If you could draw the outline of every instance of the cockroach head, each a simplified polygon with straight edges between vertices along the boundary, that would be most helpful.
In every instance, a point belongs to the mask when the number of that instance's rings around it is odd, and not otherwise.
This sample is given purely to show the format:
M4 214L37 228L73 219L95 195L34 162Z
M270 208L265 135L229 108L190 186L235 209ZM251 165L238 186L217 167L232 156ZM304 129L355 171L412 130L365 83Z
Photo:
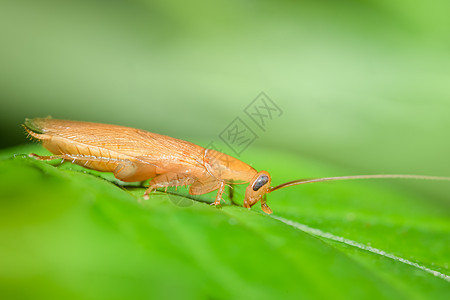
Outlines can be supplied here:
M246 189L245 198L243 206L249 208L261 200L261 206L263 211L269 214L273 211L267 206L264 195L271 191L270 190L271 178L269 173L266 171L260 171L253 177Z

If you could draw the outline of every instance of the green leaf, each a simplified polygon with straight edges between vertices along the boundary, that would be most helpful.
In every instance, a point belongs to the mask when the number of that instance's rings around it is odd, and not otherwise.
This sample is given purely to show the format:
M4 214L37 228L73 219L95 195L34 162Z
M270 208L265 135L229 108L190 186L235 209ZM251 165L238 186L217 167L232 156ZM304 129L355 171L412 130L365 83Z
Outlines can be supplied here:
M2 152L0 159L0 231L1 237L0 258L0 288L2 299L100 299L197 298L227 299L234 298L265 299L279 298L340 299L445 299L450 291L448 263L450 254L448 250L450 225L447 203L433 201L384 181L323 183L287 188L268 195L268 203L274 211L274 215L266 215L256 206L249 210L226 202L220 209L204 203L213 201L214 193L190 199L185 189L154 192L149 200L139 203L144 189L137 184L126 187L111 176L70 164L46 163L29 158L26 154L33 152L46 153L39 146L22 146ZM274 185L290 180L317 174L326 176L343 175L342 171L286 153L249 149L253 167L271 172ZM241 204L245 186L236 186L234 200ZM432 183L438 188L443 183Z

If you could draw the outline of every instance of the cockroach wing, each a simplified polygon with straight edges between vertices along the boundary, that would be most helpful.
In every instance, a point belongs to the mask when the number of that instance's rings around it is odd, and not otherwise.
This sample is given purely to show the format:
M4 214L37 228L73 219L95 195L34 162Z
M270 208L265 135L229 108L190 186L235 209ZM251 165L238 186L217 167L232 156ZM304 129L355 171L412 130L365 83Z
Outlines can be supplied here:
M199 168L203 169L201 162L204 148L189 142L162 135L157 134L138 129L114 125L85 122L48 119L33 119L28 121L27 125L35 130L44 134L61 138L73 143L77 143L86 146L90 146L132 157L147 164L155 165L158 169L157 173L163 173L176 170L178 171L186 169Z

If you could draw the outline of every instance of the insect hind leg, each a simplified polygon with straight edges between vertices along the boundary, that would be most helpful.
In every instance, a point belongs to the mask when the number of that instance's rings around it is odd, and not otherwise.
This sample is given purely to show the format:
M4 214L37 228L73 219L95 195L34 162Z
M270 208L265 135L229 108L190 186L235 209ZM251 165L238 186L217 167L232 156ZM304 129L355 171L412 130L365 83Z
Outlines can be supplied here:
M49 161L50 160L60 159L69 160L74 158L67 156L69 155L62 154L64 155L60 155L42 156L38 155L34 153L30 153L28 156L36 159L37 160Z
M154 177L149 183L149 188L145 191L144 195L144 199L147 200L149 199L149 195L150 193L158 188L165 187L175 186L175 187L188 185L194 183L195 179L190 176L189 176L182 174L181 175L177 173L167 173Z
M38 160L43 160L47 161L48 160L52 160L56 159L61 158L58 154L58 156L41 156L34 153L31 153L27 156L34 158Z

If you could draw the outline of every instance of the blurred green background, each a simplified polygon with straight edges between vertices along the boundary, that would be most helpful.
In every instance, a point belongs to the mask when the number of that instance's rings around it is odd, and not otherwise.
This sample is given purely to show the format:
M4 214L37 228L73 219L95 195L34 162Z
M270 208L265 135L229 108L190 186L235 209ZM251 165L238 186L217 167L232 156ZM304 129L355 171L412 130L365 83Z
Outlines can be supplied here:
M111 123L140 128L206 145L211 141L220 141L218 136L234 118L241 117L260 136L240 158L256 167L286 175L284 180L308 177L379 173L399 173L450 176L450 24L448 0L412 1L399 0L333 1L232 1L67 0L0 0L0 148L7 148L27 142L21 124L26 118L51 116L55 118ZM114 246L117 238L114 225L123 222L118 231L136 241L135 255L149 238L147 229L155 231L154 239L168 239L173 245L169 252L178 249L177 238L169 235L171 231L187 239L183 245L189 249L191 239L199 243L215 233L207 228L210 220L219 217L220 236L228 231L228 213L246 225L237 232L241 248L252 247L254 239L248 240L245 226L269 226L256 237L261 246L277 249L279 233L269 234L273 220L253 216L250 222L235 208L223 209L226 213L210 211L202 206L187 210L177 210L165 202L148 203L151 209L144 212L101 196L90 195L83 179L71 179L42 165L18 161L17 165L7 162L3 170L18 170L32 180L31 185L42 193L43 206L30 201L29 193L16 198L21 204L5 204L5 215L19 223L30 217L30 227L22 232L37 251L59 239L88 248L80 254L80 266L91 272L105 272L106 278L113 261L129 252L122 240L117 240L118 250L102 261L104 248L93 255L102 262L89 268L89 243ZM364 242L371 242L413 260L414 256L428 267L437 262L436 268L444 273L448 270L448 232L449 185L415 181L393 181L385 184L403 188L403 197L361 188L347 183L348 190L331 194L319 186L305 189L307 196L296 212L281 199L299 197L301 189L279 192L278 212L316 227ZM130 280L123 294L135 289L133 271L139 281L150 274L163 290L171 291L171 286L165 286L172 275L161 261L152 274L152 258L143 267L138 257L127 257L117 271L118 285L122 267ZM298 241L297 233L287 232L295 237L287 245L298 250L312 243L296 268L305 270L306 278L323 259L340 262L334 268L350 265L353 258L340 260L310 237ZM262 132L246 116L243 109L263 90L283 111L283 116L271 120ZM55 239L43 244L33 234L35 205L44 210L58 202L64 208L81 206L78 220L62 217L47 227L35 230ZM378 281L414 287L417 277L408 269L402 272L388 263ZM62 255L48 261L63 261L69 265L56 272L49 266L50 280L79 267L61 244L56 245ZM278 280L290 287L295 286L295 277L286 282L278 277L293 263L287 258L286 263L272 267L270 280ZM199 253L193 246L186 276L208 255L207 247ZM237 250L231 249L222 261L216 257L210 261L221 273ZM107 234L88 222L90 209L95 218L108 221ZM205 280L203 288L212 293L219 285L213 279L228 281L230 276ZM332 283L336 288L351 280L337 272ZM349 205L341 208L336 195L353 195ZM53 179L62 188L54 190L44 172L56 172ZM359 265L347 273L358 278L367 271ZM230 244L218 239L211 242L215 251ZM411 281L397 282L396 273L413 275ZM445 282L436 278L439 296L445 295ZM374 290L396 298L396 294L381 285ZM366 208L352 216L347 210L359 204ZM313 295L324 290L319 273ZM15 256L28 266L26 249ZM111 199L125 198L120 192L107 190ZM128 216L137 217L136 227L127 228ZM64 235L63 228L80 235L72 239ZM168 218L171 222L164 233L157 231ZM13 254L25 243L17 242L8 251ZM14 283L20 282L20 273L6 277ZM58 200L67 188L72 192L63 202ZM21 182L20 173L11 176L11 182ZM180 220L184 220L192 230L185 232ZM300 254L287 251L285 255L297 259ZM29 257L31 270L41 262L33 260ZM431 289L426 285L417 285L425 294ZM179 264L184 266L184 254L180 249ZM309 283L299 287L307 296ZM257 263L252 261L251 269L258 275ZM243 286L245 282L236 277L232 282ZM163 245L155 253L167 254ZM42 283L42 289L52 286L52 282ZM150 214L152 225L143 222ZM112 281L105 280L103 292ZM430 215L425 207L434 207ZM18 231L4 231L15 236ZM198 271L199 278L208 273ZM329 267L328 261L318 268ZM325 216L313 217L322 211ZM16 190L11 188L11 200ZM330 201L315 202L318 198Z

